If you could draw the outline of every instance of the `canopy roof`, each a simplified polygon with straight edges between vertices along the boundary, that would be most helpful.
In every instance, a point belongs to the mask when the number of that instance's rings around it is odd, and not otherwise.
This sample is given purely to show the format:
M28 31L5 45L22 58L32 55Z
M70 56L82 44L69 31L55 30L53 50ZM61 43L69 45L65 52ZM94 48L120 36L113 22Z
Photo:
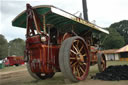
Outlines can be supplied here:
M114 54L115 53L116 54L118 49L107 49L109 50L104 50L100 51L101 53L110 54Z
M116 51L117 52L128 52L128 45L125 46Z
M87 21L86 21L67 12L65 12L65 11L51 5L39 5L41 6L37 6L33 7L34 11L35 9L38 14L41 21L42 23L43 21L43 17L41 16L45 15L46 16L45 20L46 18L45 22L46 20L46 24L51 24L60 29L64 29L65 31L65 29L70 30L70 27L71 29L73 24L75 27L75 32L80 33L86 30L93 29L91 30L107 33L105 34L109 34L110 33L106 30ZM17 27L26 28L26 19L27 15L26 10L21 13L12 21L12 25Z

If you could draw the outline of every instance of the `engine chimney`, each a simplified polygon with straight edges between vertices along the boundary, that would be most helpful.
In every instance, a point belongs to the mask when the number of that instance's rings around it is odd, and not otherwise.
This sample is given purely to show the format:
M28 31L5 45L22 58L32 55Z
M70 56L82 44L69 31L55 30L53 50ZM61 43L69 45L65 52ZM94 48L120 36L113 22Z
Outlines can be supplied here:
M84 20L87 20L88 22L88 15L87 4L86 0L82 0L83 8L83 10Z

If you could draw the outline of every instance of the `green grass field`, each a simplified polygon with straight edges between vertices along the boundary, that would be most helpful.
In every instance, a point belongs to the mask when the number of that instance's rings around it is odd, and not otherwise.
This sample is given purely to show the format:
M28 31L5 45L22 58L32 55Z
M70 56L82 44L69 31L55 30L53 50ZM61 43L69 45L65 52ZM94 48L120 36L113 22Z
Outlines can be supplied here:
M27 65L24 65L20 66L14 66L6 67L2 69L0 69L0 72L4 72L13 71L19 70L27 67L25 66ZM126 61L107 61L107 67L111 65L126 65L127 64L128 66L128 62ZM98 72L98 68L97 64L95 65L90 67L90 73L94 73Z
M0 72L5 72L14 71L26 68L26 65L23 65L19 66L13 66L5 67L2 69L0 69Z
M90 69L89 74L86 80L76 83L70 82L67 78L66 80L61 72L57 72L53 78L44 80L37 81L31 77L27 71L24 71L17 74L11 74L5 76L10 76L12 77L5 79L7 80L1 80L3 81L2 85L126 85L128 84L128 80L126 81L106 81L96 80L92 80L91 77L92 76L99 72L98 70L98 66L97 65L91 66ZM24 69L27 67L24 65L23 66L13 67L14 66L8 67L3 68L5 69L0 69L1 74L3 72L5 72L14 71ZM128 66L128 62L118 61L107 61L107 67L113 65L125 65L127 64Z

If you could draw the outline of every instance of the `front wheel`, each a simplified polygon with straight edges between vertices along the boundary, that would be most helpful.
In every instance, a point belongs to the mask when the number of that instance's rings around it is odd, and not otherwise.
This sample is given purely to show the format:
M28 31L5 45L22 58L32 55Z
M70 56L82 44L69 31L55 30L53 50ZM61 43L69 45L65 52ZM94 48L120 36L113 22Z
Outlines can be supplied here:
M64 75L64 76L68 78L72 81L76 82L82 80L83 80L87 77L89 70L90 62L89 51L85 42L83 38L76 36L77 37L72 37L65 40L63 42L60 49L59 54L59 64L61 71Z
M53 77L55 73L46 74L44 73L33 73L31 70L30 65L31 64L27 63L27 69L29 73L34 79L39 80L41 79L42 80L49 78L52 78Z

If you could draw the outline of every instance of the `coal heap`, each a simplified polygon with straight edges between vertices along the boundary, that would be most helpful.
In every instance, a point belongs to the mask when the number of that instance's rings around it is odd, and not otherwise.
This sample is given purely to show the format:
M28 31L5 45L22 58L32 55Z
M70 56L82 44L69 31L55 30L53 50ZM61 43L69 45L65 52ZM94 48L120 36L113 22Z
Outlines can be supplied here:
M100 73L96 73L96 75L91 77L93 79L107 80L112 81L126 80L128 80L128 65L119 65L115 66L110 66L104 70L104 71Z

